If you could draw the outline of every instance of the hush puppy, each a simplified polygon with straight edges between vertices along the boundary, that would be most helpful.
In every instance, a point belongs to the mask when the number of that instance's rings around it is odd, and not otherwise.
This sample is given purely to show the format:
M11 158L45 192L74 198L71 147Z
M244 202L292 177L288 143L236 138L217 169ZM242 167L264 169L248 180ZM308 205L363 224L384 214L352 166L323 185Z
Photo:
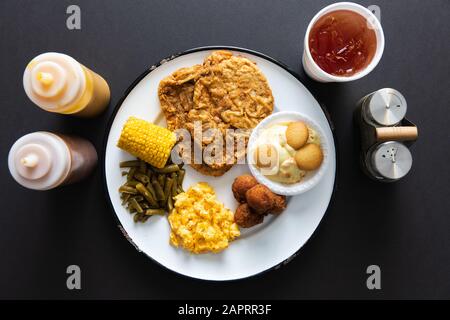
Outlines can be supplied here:
M274 199L273 197L274 203L273 201L273 206L270 213L278 215L279 214L283 212L286 208L286 197L282 195L280 195L274 194Z
M248 205L258 214L263 215L270 213L276 214L280 214L286 207L286 200L285 196L281 196L274 193L268 188L262 184L258 184L246 192L246 197Z
M246 192L250 189L258 184L257 180L252 176L250 175L244 175L237 177L234 181L232 185L232 191L234 196L237 201L241 203L245 203L246 201Z
M263 222L264 216L256 213L249 207L247 203L246 203L239 205L234 215L234 219L237 225L243 228L249 228L254 226Z

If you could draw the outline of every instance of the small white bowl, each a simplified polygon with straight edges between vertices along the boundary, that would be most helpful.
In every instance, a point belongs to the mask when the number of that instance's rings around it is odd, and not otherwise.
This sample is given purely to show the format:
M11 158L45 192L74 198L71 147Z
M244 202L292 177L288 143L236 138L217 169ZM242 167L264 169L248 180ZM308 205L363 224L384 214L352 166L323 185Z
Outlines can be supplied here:
M308 117L300 113L296 112L284 111L286 112L278 112L269 116L259 123L253 130L249 139L248 145L247 160L251 173L256 179L260 183L267 186L272 191L277 194L289 196L297 195L305 192L316 186L325 173L329 164L328 147L330 143L321 127ZM273 181L263 175L259 169L253 164L252 151L262 131L272 125L285 122L293 122L295 121L303 121L310 127L316 131L320 138L322 151L324 156L323 161L320 167L313 171L308 171L305 177L300 182L293 184L285 184Z

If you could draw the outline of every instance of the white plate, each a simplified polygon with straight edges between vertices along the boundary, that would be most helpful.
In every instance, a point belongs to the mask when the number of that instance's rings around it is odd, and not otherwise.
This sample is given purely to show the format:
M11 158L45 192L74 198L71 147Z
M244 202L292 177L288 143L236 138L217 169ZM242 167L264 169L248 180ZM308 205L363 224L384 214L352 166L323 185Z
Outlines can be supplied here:
M132 217L122 206L118 191L119 186L124 182L119 166L119 162L133 158L116 146L122 127L128 117L133 116L160 123L160 119L156 119L160 111L157 89L160 80L180 68L202 63L203 59L219 47L208 47L190 50L163 60L157 65L153 66L134 82L116 108L111 120L107 137L104 160L104 171L105 181L111 205L117 217L119 227L127 238L138 250L170 270L189 277L208 280L232 280L249 277L286 263L292 259L314 232L327 210L334 188L336 165L336 159L333 135L328 121L320 105L295 75L282 65L269 57L246 49L228 48L236 54L244 56L255 62L267 78L275 100L275 112L279 110L286 111L297 111L315 120L322 128L329 142L329 163L326 174L314 188L303 194L290 198L286 210L278 217L267 217L263 224L250 229L241 229L241 237L231 243L229 248L218 254L193 255L182 249L172 247L169 243L170 227L166 217L154 216L145 223L134 223ZM218 178L204 176L188 167L184 184L184 188L200 181L208 182L216 191L218 198L225 206L234 211L238 206L231 193L231 185L235 177L249 171L247 165L236 165L222 177Z

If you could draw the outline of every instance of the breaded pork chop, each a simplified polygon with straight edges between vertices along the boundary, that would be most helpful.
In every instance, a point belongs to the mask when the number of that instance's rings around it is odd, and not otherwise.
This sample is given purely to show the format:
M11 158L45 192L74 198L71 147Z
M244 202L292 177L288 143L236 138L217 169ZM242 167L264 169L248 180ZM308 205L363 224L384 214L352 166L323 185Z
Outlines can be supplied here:
M265 77L253 62L243 57L238 57L227 51L215 51L205 59L203 65L196 65L192 67L180 69L162 80L159 85L158 93L161 106L167 121L167 125L170 130L183 129L189 130L192 140L194 137L194 123L199 121L203 133L210 129L217 129L224 138L228 129L252 129L273 111L273 97L269 86ZM226 144L224 141L222 157L214 157L214 161L205 161L196 164L192 163L192 167L203 174L213 176L221 176L233 166L238 160L244 158L246 150L236 150L231 154L225 151ZM214 140L204 134L201 147L204 151ZM246 147L249 135L249 131L236 133L236 138L242 138Z
M244 57L235 56L229 51L220 50L214 52L206 58L204 64L205 74L199 78L196 84L194 92L194 102L199 106L214 110L215 114L221 117L222 121L229 124L234 128L247 129L252 129L263 119L272 113L274 99L268 83L265 77L255 63Z

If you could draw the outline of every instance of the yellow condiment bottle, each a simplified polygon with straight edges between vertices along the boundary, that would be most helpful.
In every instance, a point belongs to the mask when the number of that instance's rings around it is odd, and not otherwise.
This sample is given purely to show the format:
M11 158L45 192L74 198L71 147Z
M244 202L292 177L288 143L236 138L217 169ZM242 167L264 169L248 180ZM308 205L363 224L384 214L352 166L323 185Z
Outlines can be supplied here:
M38 55L27 66L24 72L23 79L23 83L26 94L35 104L46 111L63 114L68 114L83 117L92 117L101 113L108 106L110 99L110 91L107 82L99 75L67 55L53 52L49 52Z

